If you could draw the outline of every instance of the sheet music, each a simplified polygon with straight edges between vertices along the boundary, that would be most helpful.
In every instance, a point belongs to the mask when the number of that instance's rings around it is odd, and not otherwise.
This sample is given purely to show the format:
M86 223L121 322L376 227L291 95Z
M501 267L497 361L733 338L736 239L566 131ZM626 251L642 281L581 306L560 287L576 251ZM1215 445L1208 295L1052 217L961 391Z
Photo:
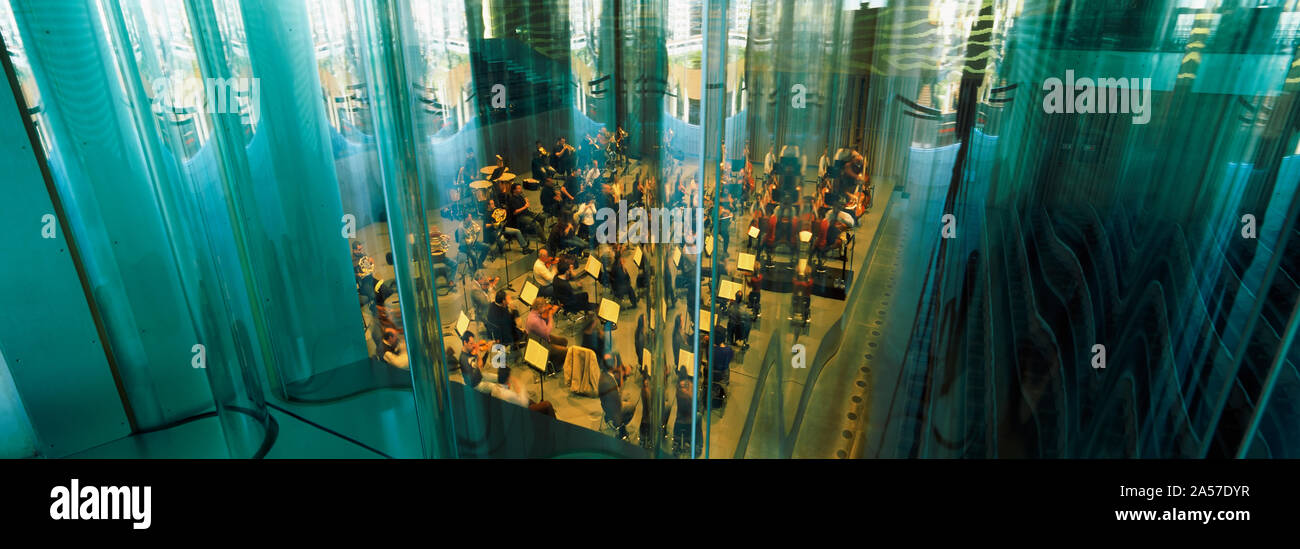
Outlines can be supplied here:
M695 376L696 367L694 354L683 349L679 351L679 366L686 368L688 376L693 377Z
M729 280L724 280L719 281L718 296L720 298L729 300L734 299L735 295L739 288L739 285Z
M709 332L712 323L711 320L711 312L707 310L701 310L699 320L699 329L703 332Z
M617 322L621 308L619 304L606 298L602 298L598 315L602 319L611 322Z
M639 267L641 266L642 256L643 252L640 246L634 248L633 254L632 258L635 264Z
M748 232L749 237L753 238L757 238L759 236L760 232L759 228L755 226L751 226Z
M520 293L520 299L526 304L530 306L537 296L539 288L529 281L525 281L525 285L523 289Z
M593 255L589 256L585 267L586 272L594 278L598 278L602 265L596 257Z
M536 340L530 338L527 345L525 353L525 362L540 372L544 372L546 368L546 364L549 354L547 347Z
M737 264L737 269L747 271L753 272L756 257L752 254L744 253L743 252L739 254Z
M465 315L464 311L460 311L458 318L455 325L455 330L458 335L463 336L469 325L470 319Z

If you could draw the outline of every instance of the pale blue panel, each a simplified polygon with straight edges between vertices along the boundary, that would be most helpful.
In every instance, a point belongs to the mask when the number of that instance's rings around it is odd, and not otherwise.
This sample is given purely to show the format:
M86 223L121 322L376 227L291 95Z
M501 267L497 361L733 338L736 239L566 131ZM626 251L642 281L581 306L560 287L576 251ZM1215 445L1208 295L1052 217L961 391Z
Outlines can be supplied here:
M30 421L16 388L2 352L0 352L0 458L7 459L32 457L36 455L36 442Z
M0 293L0 348L8 374L0 385L0 430L8 441L11 421L21 424L27 422L8 411L22 409L16 398L10 399L8 378L22 398L31 426L42 443L38 454L58 458L129 434L129 426L70 255L63 227L56 227L56 238L42 238L42 217L54 211L14 98L13 91L7 84L0 86L0 144L0 173L5 174L4 197L0 206L0 254L7 266L0 270L0 285L10 290ZM4 455L9 456L9 442L4 442Z

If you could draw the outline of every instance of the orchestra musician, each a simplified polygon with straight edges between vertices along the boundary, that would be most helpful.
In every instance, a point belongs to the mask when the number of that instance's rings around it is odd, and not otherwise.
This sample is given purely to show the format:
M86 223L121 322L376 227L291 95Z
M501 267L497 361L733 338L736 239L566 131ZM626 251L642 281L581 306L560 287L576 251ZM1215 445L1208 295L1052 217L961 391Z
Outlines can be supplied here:
M531 162L532 177L538 180L544 184L549 184L551 179L557 174L555 169L550 162L550 155L543 146L539 139L536 143L536 153Z
M448 257L447 250L451 246L450 237L442 233L436 225L430 228L429 237L432 260L433 274L435 278L439 275L443 276L449 287L454 283L453 278L457 267L456 262Z
M483 227L475 221L472 212L466 211L463 217L461 227L457 229L455 236L460 248L459 253L465 256L470 261L469 265L475 268L482 265L490 250L489 246L484 240Z
M571 174L575 169L574 156L575 150L567 141L564 137L558 137L555 149L552 153L551 165L559 174Z
M520 244L521 253L531 253L525 235L518 229L507 225L509 214L504 205L499 205L491 200L492 205L490 214L484 226L484 240L489 246L496 243L498 252L502 252L507 238L513 239Z
M552 283L557 273L556 265L559 257L552 256L546 248L542 248L538 250L538 255L533 266L533 276L535 284L539 286L539 295L550 296L553 292Z
M488 177L488 181L498 181L509 169L506 165L504 158L500 155L495 155L497 162L495 168Z
M559 306L552 304L547 297L538 296L533 302L525 321L525 325L528 335L536 339L548 347L549 361L554 367L561 367L567 354L568 340L562 336L553 333L554 321L554 314L559 310Z

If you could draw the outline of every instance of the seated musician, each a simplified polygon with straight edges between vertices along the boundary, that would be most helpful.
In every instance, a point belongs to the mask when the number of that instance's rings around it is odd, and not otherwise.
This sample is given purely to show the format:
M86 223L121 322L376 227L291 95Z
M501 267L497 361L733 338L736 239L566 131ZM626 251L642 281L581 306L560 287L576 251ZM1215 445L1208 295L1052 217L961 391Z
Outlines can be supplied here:
M611 267L608 269L613 293L616 300L625 297L629 298L633 307L637 306L638 300L637 294L632 284L632 280L623 261L622 252L622 247L617 247L615 253Z
M835 163L830 173L834 180L836 193L847 200L856 190L858 186L868 184L868 179L865 172L865 159L861 154L852 150L842 149L836 154Z
M388 329L385 331L383 340L386 348L382 356L383 360L390 365L402 369L409 369L409 357L406 350L406 344L404 336L400 330Z
M455 237L459 244L460 252L470 261L469 265L477 267L481 265L490 250L489 246L484 240L483 228L478 222L474 221L472 212L467 211L463 217L461 227L456 230Z
M850 228L856 227L856 219L853 215L847 208L848 206L842 198L836 201L826 215L826 220L831 223L840 223Z
M543 213L546 218L553 218L557 216L563 204L563 195L557 191L553 185L549 184L545 184L539 190L539 197L541 204Z
M557 274L553 281L554 295L556 302L565 310L569 312L585 312L591 308L589 294L583 290L576 289L573 280L579 276L574 273L570 261L563 259L557 263Z
M804 265L802 269L798 269L793 283L794 289L793 294L794 310L796 314L801 314L806 321L811 313L810 308L812 287L813 281L810 275L810 266Z
M490 311L490 307L496 293L496 287L499 282L499 277L489 277L481 273L472 279L466 291L468 292L474 318L486 324Z
M443 234L436 225L430 229L429 237L430 241L430 251L432 258L432 262L433 274L435 278L439 275L443 276L449 286L452 284L457 268L456 262L448 257L447 249L450 245L450 239L447 235Z
M533 265L533 274L535 283L548 294L552 291L551 287L553 280L557 273L556 262L556 258L552 257L546 248L542 248L538 250L538 256Z
M504 158L500 155L495 155L496 160L496 164L492 172L488 176L488 181L496 181L501 180L502 176L509 171Z
M834 219L836 220L824 221L827 225L825 243L825 247L822 254L824 260L824 255L832 250L839 250L844 254L844 247L851 238L850 225L846 224L842 219Z
M490 215L484 227L484 242L490 246L494 243L500 253L503 249L507 238L513 238L519 245L522 253L526 254L531 252L525 236L519 229L508 226L509 214L504 206L494 206Z
M466 330L461 336L462 346L458 361L459 369L466 386L485 394L492 394L492 389L491 385L499 382L498 373L495 368L486 367L487 355L493 343L488 340L477 339L472 331Z
M554 313L559 309L558 305L552 305L547 298L538 296L534 301L525 321L526 330L529 336L548 346L549 354L549 360L555 367L559 367L563 364L569 343L566 338L553 333Z
M550 163L550 156L539 139L536 143L536 153L532 159L531 164L531 169L532 177L545 184L550 182L548 181L558 173Z
M576 225L569 217L562 217L556 223L547 242L548 250L554 250L558 253L571 252L569 253L580 251L586 247L587 242L579 237Z
M634 416L638 405L637 393L625 390L624 381L626 377L625 370L613 359L601 353L601 374L597 387L605 422L615 429L618 437L625 438L629 436L627 426Z
M457 176L457 182L463 185L468 185L469 182L475 179L479 169L478 161L473 147L467 149L463 163Z
M506 202L508 212L507 225L536 236L539 240L542 236L541 229L529 208L531 203L523 193L522 184L514 183L511 187L511 193Z
M485 324L489 338L508 344L519 344L524 342L523 332L516 327L515 319L520 315L511 308L513 298L504 290L498 290L495 295L493 303L489 307Z

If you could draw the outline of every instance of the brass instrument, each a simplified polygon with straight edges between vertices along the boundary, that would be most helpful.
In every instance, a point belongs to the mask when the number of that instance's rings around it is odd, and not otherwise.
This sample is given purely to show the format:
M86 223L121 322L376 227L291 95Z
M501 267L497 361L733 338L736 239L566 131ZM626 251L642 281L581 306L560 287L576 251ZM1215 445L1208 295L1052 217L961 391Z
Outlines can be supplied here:
M478 223L471 221L463 230L466 245L472 245L478 242L481 238L482 227Z
M447 249L451 244L451 240L447 235L435 231L430 234L430 246L432 255L444 255Z
M502 222L506 219L507 215L505 208L498 207L493 210L491 215L494 222L493 224L498 224Z

